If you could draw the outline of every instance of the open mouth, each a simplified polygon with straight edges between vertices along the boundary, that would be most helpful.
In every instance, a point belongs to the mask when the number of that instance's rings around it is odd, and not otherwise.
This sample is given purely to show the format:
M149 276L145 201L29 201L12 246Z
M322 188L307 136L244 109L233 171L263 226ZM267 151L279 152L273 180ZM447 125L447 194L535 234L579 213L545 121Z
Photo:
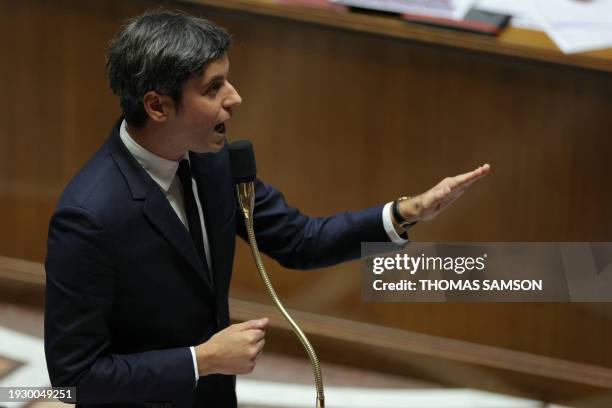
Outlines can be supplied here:
M225 124L224 123L220 123L214 127L214 129L217 133L224 134L225 134L226 130Z

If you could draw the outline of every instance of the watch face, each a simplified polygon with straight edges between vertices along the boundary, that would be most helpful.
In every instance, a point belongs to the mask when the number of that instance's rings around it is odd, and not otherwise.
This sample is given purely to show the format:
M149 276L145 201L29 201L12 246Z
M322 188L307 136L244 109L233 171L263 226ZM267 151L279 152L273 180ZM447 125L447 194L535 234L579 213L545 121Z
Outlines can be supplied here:
M394 202L393 209L393 214L396 221L399 225L399 226L403 228L409 225L410 225L410 223L404 220L404 219L399 212L399 208L398 207L401 202L405 201L410 199L410 197L404 196L399 198Z

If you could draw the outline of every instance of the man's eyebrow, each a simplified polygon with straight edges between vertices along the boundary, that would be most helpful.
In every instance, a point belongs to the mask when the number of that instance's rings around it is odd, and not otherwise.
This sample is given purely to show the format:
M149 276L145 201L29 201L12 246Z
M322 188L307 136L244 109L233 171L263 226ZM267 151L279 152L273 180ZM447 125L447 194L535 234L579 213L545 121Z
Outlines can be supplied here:
M225 80L226 76L227 75L218 74L209 79L205 84L204 87L206 87L210 85L212 83L219 80Z

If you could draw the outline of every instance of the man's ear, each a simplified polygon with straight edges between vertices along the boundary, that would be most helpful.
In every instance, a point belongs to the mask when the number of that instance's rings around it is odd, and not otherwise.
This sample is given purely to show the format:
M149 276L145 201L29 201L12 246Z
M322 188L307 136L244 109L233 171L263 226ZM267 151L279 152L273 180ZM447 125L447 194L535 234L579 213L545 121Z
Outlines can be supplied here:
M155 122L165 122L170 115L174 113L174 103L171 97L157 93L156 91L148 91L143 97L143 103L145 111L151 120Z

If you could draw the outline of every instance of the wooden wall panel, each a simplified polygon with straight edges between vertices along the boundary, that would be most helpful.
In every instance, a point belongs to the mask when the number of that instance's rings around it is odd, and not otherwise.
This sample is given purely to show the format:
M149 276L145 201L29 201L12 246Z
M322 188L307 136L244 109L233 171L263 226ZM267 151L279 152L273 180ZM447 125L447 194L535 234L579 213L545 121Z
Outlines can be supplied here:
M307 214L321 215L349 208L355 209L423 191L444 177L489 162L494 172L434 222L418 225L411 236L417 241L612 241L612 195L607 187L612 174L607 155L612 151L610 104L612 93L610 74L408 41L210 7L177 6L209 18L229 29L234 38L230 77L245 100L229 126L231 136L254 140L261 177L278 187ZM0 65L3 94L0 110L0 255L39 261L44 260L47 222L61 188L103 141L118 113L118 103L109 92L104 75L104 49L125 18L162 3L151 1L26 1L0 3L0 49L7 50ZM356 262L310 273L288 271L268 260L267 264L278 291L293 308L595 364L612 366L609 344L612 308L607 304L369 304L360 302L360 268ZM231 295L248 300L266 299L246 246L239 246Z

